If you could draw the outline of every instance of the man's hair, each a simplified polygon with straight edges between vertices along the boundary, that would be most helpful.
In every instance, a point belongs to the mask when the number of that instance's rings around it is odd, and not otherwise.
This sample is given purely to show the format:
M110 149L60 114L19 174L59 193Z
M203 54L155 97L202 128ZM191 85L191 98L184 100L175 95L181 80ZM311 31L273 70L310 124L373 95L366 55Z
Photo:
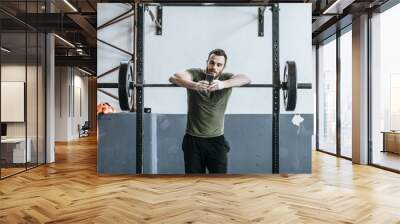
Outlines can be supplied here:
M227 62L227 56L224 50L220 49L215 49L213 50L209 53L207 61L208 59L209 61L210 56L213 54L217 56L224 56L225 60L224 68L226 66Z

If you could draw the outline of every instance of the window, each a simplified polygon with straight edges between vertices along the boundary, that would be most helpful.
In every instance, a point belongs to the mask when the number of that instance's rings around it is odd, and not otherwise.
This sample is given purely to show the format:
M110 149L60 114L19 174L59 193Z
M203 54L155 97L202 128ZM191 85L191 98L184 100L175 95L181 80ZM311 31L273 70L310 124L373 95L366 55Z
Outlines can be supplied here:
M318 60L319 68L318 75L319 73L319 83L318 92L319 96L318 109L319 116L318 123L318 149L332 153L336 153L336 41L334 40L320 46L318 49L319 56Z
M396 170L400 170L400 132L394 132L400 129L400 65L398 52L400 52L400 34L397 29L400 18L400 5L397 5L379 14L375 14L371 20L372 59L371 63L372 67L371 80L371 100L370 98L371 109L370 113L372 124L371 123L372 151L372 164Z
M340 150L340 154L345 157L352 158L352 34L351 30L341 35L340 40L340 123L340 144L341 142Z

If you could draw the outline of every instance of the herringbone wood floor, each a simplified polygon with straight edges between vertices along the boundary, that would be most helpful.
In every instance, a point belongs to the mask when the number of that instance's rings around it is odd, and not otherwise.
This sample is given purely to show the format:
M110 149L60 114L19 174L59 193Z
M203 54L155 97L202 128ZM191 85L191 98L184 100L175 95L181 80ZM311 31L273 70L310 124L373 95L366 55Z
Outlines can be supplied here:
M180 223L374 223L400 223L400 175L367 166L352 165L350 161L315 152L313 156L313 175L289 175L288 177L276 175L241 175L221 177L146 176L98 176L96 172L96 142L94 137L79 141L57 145L56 163L40 167L7 179L0 181L0 223Z

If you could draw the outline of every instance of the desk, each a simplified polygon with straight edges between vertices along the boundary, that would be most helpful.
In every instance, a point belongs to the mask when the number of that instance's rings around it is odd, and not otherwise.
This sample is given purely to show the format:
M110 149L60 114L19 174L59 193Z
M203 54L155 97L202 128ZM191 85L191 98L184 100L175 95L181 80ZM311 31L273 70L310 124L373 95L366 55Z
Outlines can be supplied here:
M29 137L27 140L28 144L27 145L26 155L25 152L25 138L8 138L4 139L1 139L1 147L2 153L1 151L2 159L6 159L6 163L20 163L31 162L31 140ZM24 160L27 158L27 161Z
M390 152L400 154L400 133L399 131L393 132L395 131L385 131L380 133L383 133L383 152Z

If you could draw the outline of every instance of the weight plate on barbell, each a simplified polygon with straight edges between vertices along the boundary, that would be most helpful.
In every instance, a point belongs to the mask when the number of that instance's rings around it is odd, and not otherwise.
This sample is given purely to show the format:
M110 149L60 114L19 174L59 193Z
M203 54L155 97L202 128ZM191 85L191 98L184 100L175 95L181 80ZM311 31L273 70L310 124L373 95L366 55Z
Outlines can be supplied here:
M130 82L134 82L133 75L133 66L131 62L129 61L121 61L120 65L119 74L118 95L119 93L119 102L121 110L130 111L132 111L134 103L134 96L135 88L130 88Z
M293 61L287 61L285 65L284 72L283 89L282 87L283 93L284 102L285 110L288 111L294 111L296 107L297 99L297 76L296 63Z

